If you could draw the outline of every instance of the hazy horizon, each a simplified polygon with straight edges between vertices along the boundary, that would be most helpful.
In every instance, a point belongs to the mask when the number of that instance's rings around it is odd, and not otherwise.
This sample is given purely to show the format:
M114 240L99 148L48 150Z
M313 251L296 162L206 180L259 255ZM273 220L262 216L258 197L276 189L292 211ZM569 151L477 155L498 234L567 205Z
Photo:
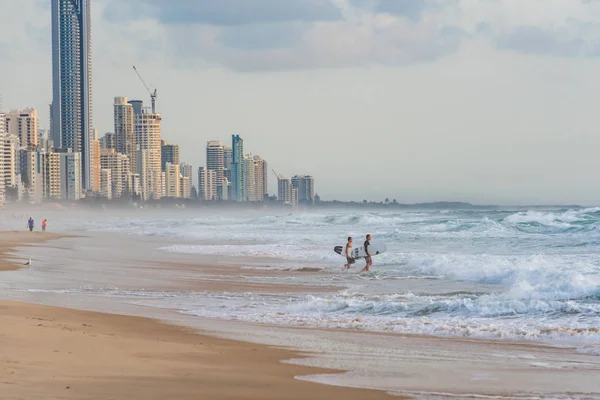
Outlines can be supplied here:
M204 165L206 140L230 142L232 133L242 135L246 151L261 155L280 175L314 174L317 192L325 200L379 201L396 198L398 202L463 201L475 204L519 205L530 204L600 204L596 150L600 144L595 112L600 83L596 77L600 64L600 2L549 0L446 1L436 0L297 0L285 3L271 0L172 1L148 0L93 0L92 7L93 79L94 124L100 135L113 130L113 97L120 96L143 100L149 106L149 96L131 68L136 65L147 83L158 87L157 109L163 116L163 139L181 145L181 158L195 167ZM41 128L48 128L48 107L51 101L50 0L0 0L4 23L0 27L0 89L4 111L32 106L38 110ZM269 193L275 192L274 175L270 175Z

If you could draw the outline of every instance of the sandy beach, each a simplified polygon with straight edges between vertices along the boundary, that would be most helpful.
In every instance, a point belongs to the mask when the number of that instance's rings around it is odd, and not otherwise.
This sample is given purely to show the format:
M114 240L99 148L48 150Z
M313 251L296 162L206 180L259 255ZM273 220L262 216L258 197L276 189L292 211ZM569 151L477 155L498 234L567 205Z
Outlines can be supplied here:
M165 325L149 319L88 312L60 308L5 302L0 302L0 341L2 348L0 359L0 387L2 399L198 399L382 399L391 397L382 392L342 388L292 379L299 375L335 372L281 363L279 361L300 356L286 350L210 337L182 328Z
M294 379L295 376L340 372L280 363L284 359L303 357L297 353L278 348L210 337L189 329L167 325L151 319L81 311L71 309L0 301L0 380L2 399L197 399L201 398L220 399L378 399L391 398L386 393L379 391L351 389L331 386ZM17 247L25 247L68 236L56 234L35 232L1 232L1 270L15 270L21 266L21 260L6 255Z

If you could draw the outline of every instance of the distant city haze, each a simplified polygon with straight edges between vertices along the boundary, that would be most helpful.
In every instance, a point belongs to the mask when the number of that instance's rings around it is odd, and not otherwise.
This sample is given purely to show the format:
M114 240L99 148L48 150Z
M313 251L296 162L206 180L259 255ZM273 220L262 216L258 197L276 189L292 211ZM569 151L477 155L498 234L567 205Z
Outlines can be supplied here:
M574 204L591 205L600 203L600 120L597 109L600 102L600 2L556 0L436 1L301 0L286 2L259 0L217 1L91 0L93 72L93 126L102 135L113 130L113 100L120 95L150 105L150 97L131 67L135 64L148 84L157 88L156 110L162 115L162 138L181 147L181 159L196 168L205 165L206 142L214 139L230 145L232 133L244 138L244 151L262 156L277 173L287 176L307 174L315 177L315 190L323 199L416 202L448 200L491 204ZM50 0L0 0L0 90L4 110L36 108L41 129L49 129L49 106L53 99ZM276 194L276 179L269 176L269 193Z

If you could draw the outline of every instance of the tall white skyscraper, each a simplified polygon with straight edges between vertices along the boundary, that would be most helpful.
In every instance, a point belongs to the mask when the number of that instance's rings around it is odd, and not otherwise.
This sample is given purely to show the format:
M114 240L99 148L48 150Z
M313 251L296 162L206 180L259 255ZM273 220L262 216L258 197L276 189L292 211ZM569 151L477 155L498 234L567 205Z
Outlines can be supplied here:
M75 153L81 153L81 174L83 190L91 188L91 138L93 125L92 120L92 69L90 0L51 0L52 27L53 100L51 108L52 134L55 148L65 149L70 148Z
M17 186L20 182L18 177L20 176L20 164L19 160L20 150L20 143L19 138L15 135L5 134L3 143L4 145L4 173L5 189L18 187Z
M213 200L217 199L217 195L216 172L213 170L209 170L204 167L200 167L198 173L198 194L201 199L207 201Z
M110 176L111 182L111 198L119 198L127 194L129 190L129 186L130 164L128 156L117 152L113 149L110 150L102 150L100 153L100 166L101 170L110 170L111 172Z
M292 204L292 184L291 179L282 176L278 176L278 193L277 197L278 201L288 204Z
M246 155L244 158L244 173L245 171L244 182L245 185L244 190L245 197L244 201L256 202L260 200L259 199L257 191L256 178L256 172L254 159L252 155Z
M0 206L6 202L5 187L4 161L5 145L5 125L4 114L2 108L2 100L0 96Z
M146 179L146 182L142 182L142 187L146 187L147 192L153 200L162 198L162 188L163 184L161 170L161 117L159 113L153 114L148 108L143 108L141 113L135 115L135 123L134 127L135 135L135 142L138 150L148 151L148 154L144 156L147 160L146 171L137 170L142 180Z
M219 141L208 141L206 148L206 168L209 170L215 171L217 183L217 185L221 185L223 180L224 172L224 151L223 147Z

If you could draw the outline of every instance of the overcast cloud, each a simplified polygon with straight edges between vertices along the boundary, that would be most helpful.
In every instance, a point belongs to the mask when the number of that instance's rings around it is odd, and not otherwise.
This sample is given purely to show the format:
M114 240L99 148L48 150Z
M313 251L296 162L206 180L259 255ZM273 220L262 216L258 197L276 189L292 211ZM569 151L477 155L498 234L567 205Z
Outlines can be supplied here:
M229 142L232 132L243 135L247 151L262 155L281 174L311 173L316 177L317 191L325 198L382 200L387 197L404 201L461 200L483 203L600 203L600 162L595 150L600 147L597 106L600 95L600 1L565 0L93 0L93 50L94 122L101 133L112 130L112 100L116 95L150 100L131 67L135 64L147 81L158 88L157 108L163 115L163 138L181 145L183 158L197 167L203 164L205 141L215 139ZM40 111L42 127L48 127L48 106L51 101L51 56L49 0L0 0L0 89L5 109L33 106Z

